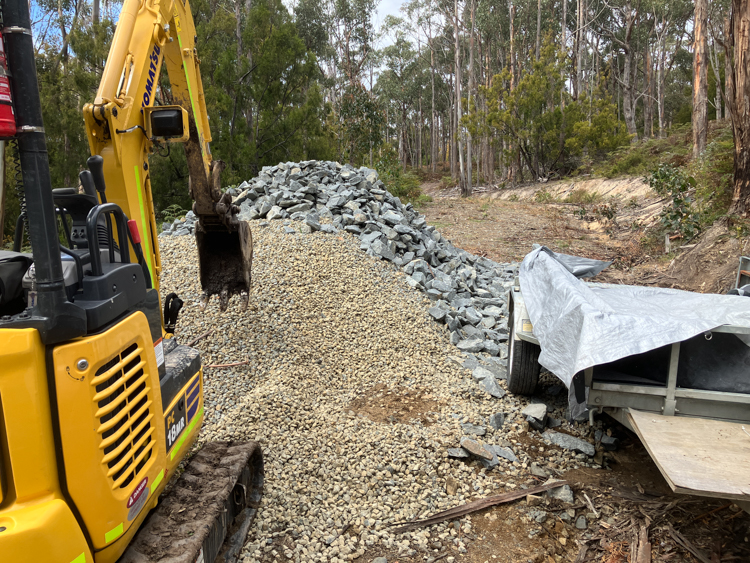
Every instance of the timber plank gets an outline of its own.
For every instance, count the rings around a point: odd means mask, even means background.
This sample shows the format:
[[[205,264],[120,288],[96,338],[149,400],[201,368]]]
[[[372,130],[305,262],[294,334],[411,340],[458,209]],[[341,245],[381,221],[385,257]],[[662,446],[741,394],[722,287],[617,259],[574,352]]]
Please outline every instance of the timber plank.
[[[741,501],[750,501],[750,436],[742,424],[709,419],[659,415],[630,409],[628,415],[634,429],[673,491],[679,493],[724,498]]]

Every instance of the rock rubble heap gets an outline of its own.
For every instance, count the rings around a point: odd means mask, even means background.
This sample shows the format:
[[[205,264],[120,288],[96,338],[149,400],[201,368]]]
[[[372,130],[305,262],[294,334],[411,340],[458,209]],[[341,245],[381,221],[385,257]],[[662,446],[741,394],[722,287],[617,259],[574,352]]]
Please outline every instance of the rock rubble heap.
[[[306,161],[298,163],[285,163],[263,168],[259,176],[232,189],[233,203],[240,207],[240,220],[287,220],[286,233],[323,231],[334,234],[342,230],[359,236],[361,250],[391,262],[408,274],[407,282],[411,287],[424,291],[435,304],[428,312],[437,321],[447,324],[451,334],[451,342],[465,353],[484,352],[495,357],[505,357],[508,336],[506,295],[518,268],[518,264],[500,264],[453,246],[409,204],[405,205],[387,191],[375,170],[363,167],[358,169],[335,162]],[[184,235],[194,232],[195,216],[190,212],[183,223],[165,224],[165,234]],[[480,381],[494,397],[503,392],[496,386],[494,377]]]

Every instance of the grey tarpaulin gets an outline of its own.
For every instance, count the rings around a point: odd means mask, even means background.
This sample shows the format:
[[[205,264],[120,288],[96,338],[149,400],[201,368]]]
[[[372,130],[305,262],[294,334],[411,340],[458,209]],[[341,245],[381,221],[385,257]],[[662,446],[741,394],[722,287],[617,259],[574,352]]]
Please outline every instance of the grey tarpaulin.
[[[644,352],[687,339],[722,325],[750,327],[750,301],[747,297],[694,293],[671,289],[620,285],[602,285],[583,282],[570,273],[565,267],[541,247],[525,256],[520,268],[520,285],[535,335],[541,344],[540,364],[558,377],[570,388],[573,376],[586,368]]]
[[[590,278],[595,276],[613,263],[610,261],[603,261],[553,252],[553,251],[545,246],[534,244],[533,247],[535,249],[539,248],[551,256],[560,263],[573,275],[577,278]]]

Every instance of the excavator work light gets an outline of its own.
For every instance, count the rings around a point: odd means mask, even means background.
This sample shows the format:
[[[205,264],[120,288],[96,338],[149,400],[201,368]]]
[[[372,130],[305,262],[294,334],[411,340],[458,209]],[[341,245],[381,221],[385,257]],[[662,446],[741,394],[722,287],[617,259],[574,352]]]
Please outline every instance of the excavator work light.
[[[187,111],[180,106],[159,106],[143,108],[146,112],[146,128],[147,136],[152,140],[166,140],[172,142],[186,142],[189,138],[188,115]]]

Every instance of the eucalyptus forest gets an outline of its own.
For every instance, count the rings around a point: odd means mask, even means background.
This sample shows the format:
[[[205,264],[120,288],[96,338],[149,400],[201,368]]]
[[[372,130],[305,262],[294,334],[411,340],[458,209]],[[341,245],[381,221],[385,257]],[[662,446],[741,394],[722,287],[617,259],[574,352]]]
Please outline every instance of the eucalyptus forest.
[[[623,0],[404,0],[398,13],[379,17],[375,0],[205,0],[190,3],[198,32],[198,49],[211,126],[213,156],[225,161],[224,184],[235,184],[255,175],[262,166],[289,160],[326,159],[401,171],[423,171],[449,177],[468,196],[477,185],[510,186],[565,177],[607,159],[614,151],[669,134],[677,126],[691,127],[694,158],[703,155],[710,123],[728,123],[735,140],[734,211],[743,214],[750,185],[750,111],[743,102],[748,86],[748,37],[739,32],[750,17],[747,1]],[[95,96],[121,5],[99,0],[33,0],[34,36],[54,184],[71,185],[89,153],[80,109]],[[177,202],[187,207],[187,167],[181,150],[153,158],[152,179],[158,209]],[[155,104],[170,103],[169,83],[163,72]]]

